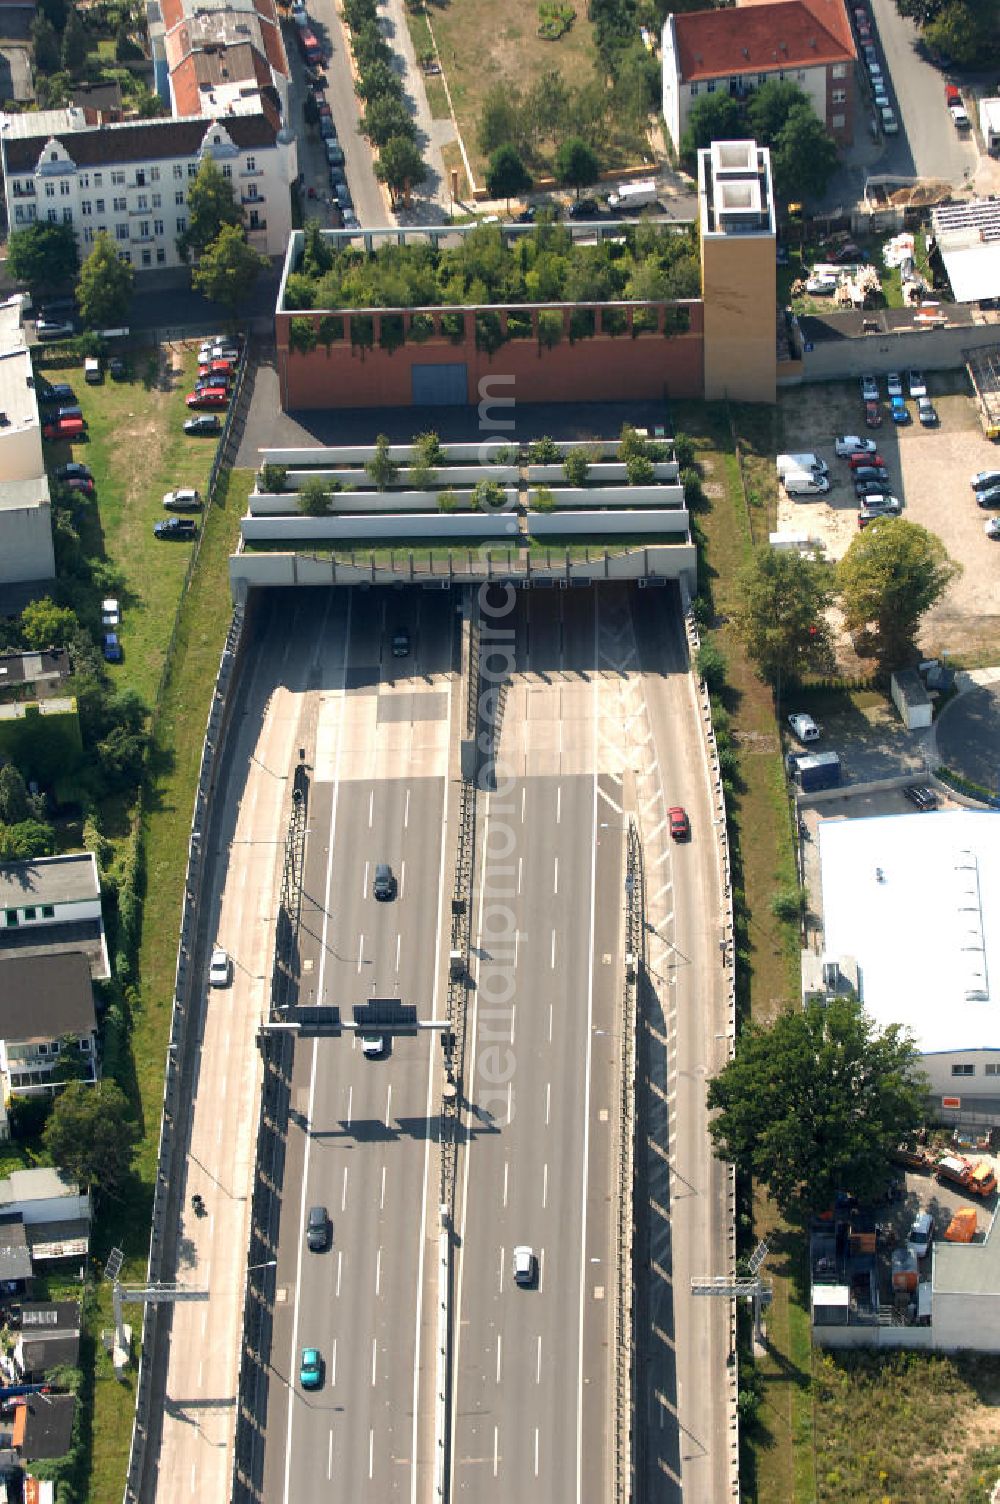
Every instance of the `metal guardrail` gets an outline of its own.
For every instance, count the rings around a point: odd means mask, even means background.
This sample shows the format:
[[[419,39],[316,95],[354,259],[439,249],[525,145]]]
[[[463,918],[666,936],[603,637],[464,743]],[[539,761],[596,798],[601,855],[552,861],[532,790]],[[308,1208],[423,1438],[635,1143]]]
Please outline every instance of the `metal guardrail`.
[[[618,1201],[618,1262],[615,1303],[615,1504],[627,1504],[633,1493],[634,1462],[633,1447],[633,1366],[635,1357],[634,1324],[633,1214],[636,1117],[635,1112],[637,987],[646,965],[645,876],[638,822],[629,814],[626,832],[625,928],[626,942],[623,994],[620,1096],[620,1139],[618,1159],[619,1188]]]
[[[221,658],[207,724],[192,821],[165,1072],[157,1171],[153,1202],[147,1283],[174,1278],[176,1255],[174,1236],[178,1227],[186,1151],[186,1132],[181,1121],[186,1105],[184,1077],[189,1073],[198,1035],[194,989],[196,981],[191,966],[204,865],[204,834],[229,707],[228,695],[242,645],[244,609],[236,607]],[[157,1340],[164,1309],[158,1305],[144,1306],[141,1359],[136,1389],[136,1406],[124,1498],[125,1504],[135,1504],[149,1497],[147,1487],[148,1447],[152,1394],[158,1363],[167,1359]]]

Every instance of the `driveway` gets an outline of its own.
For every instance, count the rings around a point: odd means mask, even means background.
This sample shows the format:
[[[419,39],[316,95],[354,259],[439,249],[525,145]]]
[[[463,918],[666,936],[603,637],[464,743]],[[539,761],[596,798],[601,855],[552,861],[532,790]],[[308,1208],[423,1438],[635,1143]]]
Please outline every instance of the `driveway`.
[[[994,684],[973,689],[953,700],[942,712],[936,724],[936,742],[941,761],[964,777],[981,786],[1000,794],[1000,685]]]
[[[945,76],[927,61],[919,50],[916,23],[899,15],[894,0],[872,0],[878,47],[884,56],[902,130],[896,138],[886,138],[886,146],[876,170],[899,175],[941,179],[958,189],[974,171],[979,157],[971,131],[961,136],[954,127],[945,104]]]

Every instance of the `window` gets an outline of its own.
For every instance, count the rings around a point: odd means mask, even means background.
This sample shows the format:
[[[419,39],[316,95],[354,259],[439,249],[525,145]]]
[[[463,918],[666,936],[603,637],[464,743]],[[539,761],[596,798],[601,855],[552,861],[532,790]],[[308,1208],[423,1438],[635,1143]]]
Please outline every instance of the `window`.
[[[143,267],[147,267],[151,266],[152,257],[150,249],[144,249],[141,254],[141,262]]]
[[[90,200],[83,200],[81,203],[81,214],[85,217],[90,217],[92,213],[92,205]]]
[[[63,224],[73,224],[73,216],[72,209],[67,207],[63,209]]]
[[[160,193],[154,193],[152,196],[152,207],[154,210],[160,208],[162,204],[162,198]]]
[[[757,83],[759,87],[765,84],[767,80],[767,76],[766,73],[758,73],[757,78]]]
[[[41,915],[43,919],[52,919],[55,915],[55,910],[53,905],[41,905]]]
[[[118,223],[115,227],[116,240],[121,241],[127,241],[129,237],[129,227],[127,223]]]
[[[246,172],[256,172],[256,166],[255,157],[251,155],[246,158]]]
[[[697,97],[700,87],[698,83],[692,83],[690,86],[690,97]]]
[[[150,180],[153,182],[159,182],[160,178],[160,170],[158,166],[153,166],[150,170]]]
[[[175,192],[175,206],[183,206],[185,201],[184,190],[179,190]]]
[[[103,184],[103,174],[99,171],[95,171],[94,176],[94,188],[100,188]]]
[[[49,223],[58,223],[58,211],[53,208],[48,210],[47,218]]]
[[[153,232],[155,236],[162,236],[164,233],[164,223],[162,219],[155,219],[153,225]]]
[[[846,101],[846,90],[841,89],[832,91],[832,103],[835,105],[843,105]]]
[[[91,1040],[85,1037],[78,1040],[78,1047],[81,1052],[85,1053],[89,1053],[91,1049]]]
[[[25,209],[19,205],[15,209],[15,224],[25,224]]]
[[[1000,1065],[996,1064],[985,1064],[985,1076],[995,1076],[1000,1075]]]
[[[833,130],[843,129],[845,126],[846,117],[842,114],[833,114],[831,125]]]
[[[150,238],[150,223],[147,219],[139,222],[139,239],[146,239]]]
[[[60,183],[60,196],[70,196],[71,186],[69,181],[64,179]]]
[[[124,186],[125,182],[125,174],[124,170],[112,170],[111,175],[111,181],[113,186]]]
[[[57,151],[52,151],[50,154],[50,162],[55,163],[59,161],[59,156]]]
[[[198,164],[190,161],[187,165],[187,175],[190,180],[196,177],[198,168]]]
[[[87,190],[90,186],[90,177],[89,173],[82,173],[79,178],[80,186],[83,189]]]
[[[182,165],[175,163],[172,169],[173,177],[175,180],[179,180],[183,178],[184,174]]]
[[[843,79],[846,75],[846,64],[833,64],[831,71],[831,76],[836,79]]]
[[[36,919],[37,912],[36,908],[32,906],[33,907],[26,907],[24,911],[23,916],[25,922],[30,922]]]
[[[144,194],[139,194],[137,200],[137,209],[142,212],[148,212],[148,196]]]
[[[806,80],[806,74],[804,70],[797,70],[796,78],[799,83],[804,83]]]
[[[213,144],[217,145],[221,145],[221,136],[217,133],[213,138]]]
[[[222,167],[222,177],[225,179],[232,179],[232,165],[226,162]]]
[[[17,927],[19,921],[18,910],[15,908],[5,910],[5,926],[10,928]]]
[[[974,1064],[953,1064],[951,1068],[951,1073],[953,1077],[970,1077],[974,1075],[975,1069]]]
[[[261,228],[260,219],[258,211],[254,209],[250,211],[249,218],[249,229],[257,229]]]
[[[45,185],[45,196],[52,199],[55,195],[55,185],[51,182],[47,182]]]
[[[119,251],[119,260],[126,264],[131,265],[132,259],[130,251]]]
[[[113,199],[113,212],[118,212],[123,213],[127,212],[127,199],[123,196],[115,196]]]
[[[706,92],[710,94],[715,92],[716,88],[716,80],[709,80],[706,85]]]
[[[164,247],[158,247],[156,250],[156,259],[157,265],[165,264],[166,254]]]
[[[179,235],[183,234],[186,230],[187,226],[187,222],[185,217],[178,217],[176,220],[176,233]]]

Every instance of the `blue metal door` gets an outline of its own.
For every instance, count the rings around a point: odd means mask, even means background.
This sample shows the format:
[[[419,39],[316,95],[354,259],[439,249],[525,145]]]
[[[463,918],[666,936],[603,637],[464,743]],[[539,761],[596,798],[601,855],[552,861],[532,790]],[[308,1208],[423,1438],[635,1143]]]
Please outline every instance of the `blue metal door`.
[[[429,406],[466,405],[468,401],[468,386],[467,363],[461,362],[438,364],[415,364],[412,368],[412,404],[419,406]]]

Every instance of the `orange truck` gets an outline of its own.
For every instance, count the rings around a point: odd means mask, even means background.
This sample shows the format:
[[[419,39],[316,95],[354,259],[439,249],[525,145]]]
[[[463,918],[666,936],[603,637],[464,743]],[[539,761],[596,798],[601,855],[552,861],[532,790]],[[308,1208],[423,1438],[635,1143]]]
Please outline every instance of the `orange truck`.
[[[934,1170],[935,1178],[939,1181],[949,1181],[976,1195],[987,1197],[993,1194],[997,1187],[996,1176],[991,1165],[984,1161],[975,1163],[963,1157],[954,1155],[944,1155],[938,1160]]]

